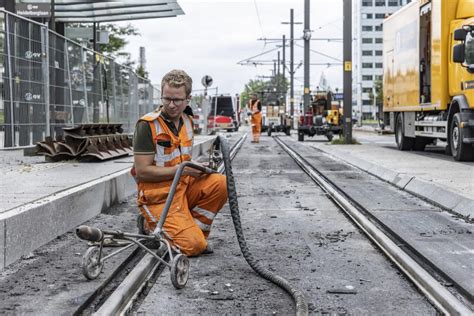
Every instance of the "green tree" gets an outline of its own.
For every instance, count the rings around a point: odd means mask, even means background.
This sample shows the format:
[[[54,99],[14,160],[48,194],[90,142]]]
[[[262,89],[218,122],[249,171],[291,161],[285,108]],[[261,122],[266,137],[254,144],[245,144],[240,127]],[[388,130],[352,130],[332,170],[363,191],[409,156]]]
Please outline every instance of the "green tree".
[[[99,28],[101,30],[105,30],[109,32],[109,44],[99,44],[98,46],[100,52],[106,54],[121,55],[125,55],[121,50],[128,44],[127,37],[130,36],[135,36],[140,35],[138,29],[134,26],[130,24],[123,26],[118,26],[109,22],[108,24],[101,24]],[[73,27],[92,28],[92,25],[89,23],[71,23],[67,26]]]
[[[379,117],[382,112],[383,100],[383,81],[380,79],[378,79],[373,82],[374,87],[375,88],[371,90],[369,94],[369,98],[372,104],[376,103],[375,104],[375,105],[378,109]],[[375,91],[375,96],[374,93],[374,89]]]
[[[284,97],[288,90],[289,85],[289,81],[281,75],[265,81],[263,80],[251,80],[245,85],[244,90],[241,94],[240,98],[241,102],[241,107],[245,107],[248,103],[251,94],[257,94],[263,105],[264,104],[273,103],[275,104],[277,99],[279,98],[281,102],[284,102]]]
[[[257,94],[260,99],[262,95],[266,89],[266,82],[262,80],[253,80],[251,79],[245,86],[243,91],[240,96],[240,103],[242,108],[243,108],[247,105],[249,100],[250,100],[250,95],[255,94]]]
[[[127,24],[126,26],[118,26],[114,24],[106,24],[100,27],[100,28],[109,32],[109,44],[100,44],[99,47],[100,52],[105,53],[114,54],[119,52],[128,44],[127,37],[130,36],[136,36],[140,34],[137,28],[131,24]]]
[[[142,77],[146,79],[148,79],[149,72],[145,71],[144,67],[140,65],[137,69],[136,72],[140,77]]]

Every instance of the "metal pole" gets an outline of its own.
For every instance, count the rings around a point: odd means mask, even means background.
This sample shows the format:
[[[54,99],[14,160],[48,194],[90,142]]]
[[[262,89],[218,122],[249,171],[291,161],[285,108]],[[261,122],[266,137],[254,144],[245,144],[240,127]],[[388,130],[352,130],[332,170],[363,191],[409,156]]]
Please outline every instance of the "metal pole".
[[[304,100],[303,115],[305,115],[308,110],[310,106],[310,40],[311,36],[310,23],[310,0],[305,0],[304,8],[305,12],[303,37],[304,39]]]
[[[74,124],[74,107],[73,103],[72,86],[70,70],[69,58],[68,43],[67,45],[68,41],[66,39],[64,42],[64,48],[66,63],[68,80],[68,85],[70,101],[71,111],[71,122],[73,126]]]
[[[286,85],[286,79],[285,72],[286,64],[285,66],[286,60],[286,39],[284,34],[283,37],[283,42],[282,63],[282,76],[283,80],[282,80],[284,88]],[[287,89],[284,89],[283,94],[283,98],[285,106],[285,113],[287,113],[286,104],[286,97]]]
[[[10,104],[10,112],[11,134],[11,147],[15,147],[15,138],[14,117],[13,94],[13,87],[12,64],[11,54],[10,31],[10,19],[9,14],[6,14],[5,17],[6,28],[7,50],[8,65],[9,81]]]
[[[276,86],[277,92],[276,90],[277,96],[277,105],[280,105],[280,51],[278,51],[277,71],[276,82]]]
[[[43,69],[44,91],[45,109],[46,125],[45,136],[51,136],[50,117],[50,86],[49,63],[49,37],[48,30],[45,26],[41,28],[41,33],[43,37],[42,42],[44,51],[43,52],[43,64],[42,62]]]
[[[344,0],[343,7],[343,44],[344,74],[343,78],[344,100],[343,108],[344,126],[344,138],[346,144],[352,144],[352,0]]]
[[[216,132],[216,123],[217,107],[218,90],[217,86],[216,89],[216,93],[214,105],[214,114],[213,123],[214,121],[213,128],[213,132]]]
[[[49,27],[52,31],[56,31],[55,20],[55,0],[51,0],[50,2],[51,8],[51,12],[50,23]]]
[[[294,127],[294,115],[295,117],[294,108],[294,11],[292,8],[290,11],[290,77],[291,81],[290,90],[290,103],[291,123],[293,129]]]
[[[88,99],[87,92],[86,73],[86,71],[84,63],[84,48],[81,47],[81,55],[80,53],[81,58],[81,62],[83,73],[83,83],[84,99],[84,103],[86,115],[86,122],[90,124],[89,115]],[[82,123],[84,122],[79,122]]]

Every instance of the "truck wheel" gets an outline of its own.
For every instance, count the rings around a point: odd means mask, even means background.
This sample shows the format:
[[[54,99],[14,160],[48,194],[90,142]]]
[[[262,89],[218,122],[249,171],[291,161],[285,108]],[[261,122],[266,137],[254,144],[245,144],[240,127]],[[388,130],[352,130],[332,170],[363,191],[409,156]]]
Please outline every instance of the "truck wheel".
[[[450,146],[452,155],[456,161],[469,161],[474,160],[474,147],[469,144],[463,143],[463,130],[460,126],[461,121],[459,113],[456,113],[453,117],[452,121],[449,136],[450,134]]]
[[[304,140],[304,132],[300,131],[298,131],[298,141],[303,142]]]
[[[403,151],[407,151],[413,149],[415,139],[413,138],[407,137],[404,135],[403,126],[403,122],[402,113],[399,113],[397,116],[395,131],[395,136],[398,149]]]

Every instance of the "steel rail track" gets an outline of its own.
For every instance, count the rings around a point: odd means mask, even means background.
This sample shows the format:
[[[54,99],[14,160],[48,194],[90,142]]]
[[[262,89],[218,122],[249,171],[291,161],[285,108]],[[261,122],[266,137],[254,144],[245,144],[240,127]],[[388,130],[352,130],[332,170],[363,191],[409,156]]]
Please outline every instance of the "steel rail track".
[[[439,311],[447,315],[472,315],[473,311],[451,293],[441,284],[426,270],[371,221],[366,215],[353,205],[349,199],[329,180],[321,174],[307,161],[278,137],[274,137],[275,141],[289,154],[306,174],[327,193],[335,202],[354,222],[382,251],[415,285]]]
[[[74,315],[80,315],[92,309],[96,309],[95,315],[124,315],[131,309],[135,301],[149,281],[156,280],[164,269],[163,264],[159,262],[151,254],[145,254],[143,258],[137,263],[133,259],[140,251],[135,248],[132,252],[112,273],[84,302],[75,312]],[[235,157],[247,137],[246,133],[231,147],[231,160]],[[117,277],[123,275],[123,271],[130,268],[133,263],[135,266],[127,275],[119,285],[110,290],[104,290],[112,285]],[[217,169],[220,174],[224,171],[224,166],[222,162]],[[99,308],[92,306],[95,302],[101,302]]]

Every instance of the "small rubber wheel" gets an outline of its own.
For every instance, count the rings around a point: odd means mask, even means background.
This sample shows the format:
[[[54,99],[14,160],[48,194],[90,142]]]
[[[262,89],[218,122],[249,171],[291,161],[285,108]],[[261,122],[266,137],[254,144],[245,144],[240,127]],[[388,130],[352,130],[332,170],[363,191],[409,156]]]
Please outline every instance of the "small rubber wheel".
[[[99,258],[100,251],[98,246],[92,246],[94,247],[89,247],[83,256],[81,265],[82,267],[82,272],[87,279],[92,280],[97,278],[101,272],[103,268],[104,264],[100,262],[100,256]]]
[[[189,260],[186,255],[181,254],[177,254],[173,259],[171,263],[170,277],[173,285],[176,289],[180,289],[184,288],[188,280],[189,274]]]

